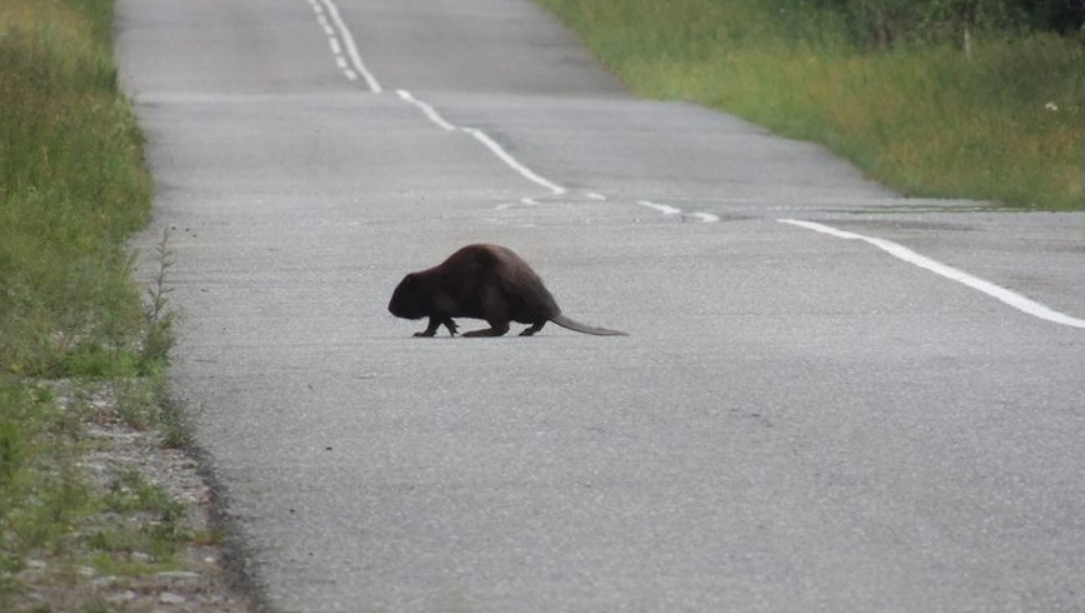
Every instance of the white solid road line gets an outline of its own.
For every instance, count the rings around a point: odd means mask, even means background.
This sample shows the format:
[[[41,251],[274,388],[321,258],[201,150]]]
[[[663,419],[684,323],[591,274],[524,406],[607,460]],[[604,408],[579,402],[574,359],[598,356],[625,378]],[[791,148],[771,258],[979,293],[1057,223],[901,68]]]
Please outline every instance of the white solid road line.
[[[548,190],[555,196],[567,193],[567,189],[539,175],[519,161],[483,131],[475,128],[457,126],[446,120],[430,105],[414,97],[410,92],[401,89],[396,92],[404,100],[420,109],[429,120],[446,131],[458,131],[469,135],[491,150],[499,159],[526,179]]]
[[[557,196],[567,193],[567,189],[542,177],[520,162],[483,131],[478,129],[461,127],[459,130],[468,134],[486,146],[500,159],[507,165],[515,170],[525,178],[551,191],[552,195]]]
[[[448,131],[456,131],[457,127],[446,120],[430,105],[413,97],[408,91],[400,89],[396,91],[400,98],[420,109],[427,118],[433,123],[442,129]]]
[[[1054,310],[1015,292],[917,253],[899,244],[883,239],[858,234],[837,229],[820,223],[791,219],[779,219],[778,222],[803,228],[845,240],[859,240],[872,245],[904,261],[959,283],[996,299],[1016,309],[1034,317],[1051,322],[1071,327],[1085,329],[1085,321]]]

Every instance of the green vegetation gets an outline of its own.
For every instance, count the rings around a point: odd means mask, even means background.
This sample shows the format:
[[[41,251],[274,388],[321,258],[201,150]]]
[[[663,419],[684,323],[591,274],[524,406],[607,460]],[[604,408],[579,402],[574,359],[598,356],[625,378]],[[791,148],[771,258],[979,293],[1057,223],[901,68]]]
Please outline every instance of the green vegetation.
[[[125,249],[125,240],[148,221],[152,186],[142,160],[142,142],[128,103],[119,90],[112,48],[112,2],[108,0],[5,0],[0,3],[0,610],[20,609],[18,596],[28,588],[19,578],[30,561],[53,570],[48,581],[78,581],[74,568],[129,569],[135,551],[142,566],[157,570],[170,567],[179,543],[188,538],[180,507],[134,472],[112,478],[87,474],[87,459],[110,443],[90,434],[88,425],[106,426],[121,422],[137,428],[156,428],[176,417],[162,406],[162,372],[171,340],[164,274],[169,264],[165,236],[158,254],[161,272],[145,306],[131,277],[132,260]],[[184,434],[165,434],[180,441]]]
[[[110,43],[111,2],[99,0],[6,0],[0,7],[0,203],[0,369],[11,374],[53,378],[68,376],[113,376],[131,373],[141,365],[132,349],[144,316],[131,278],[123,240],[146,222],[150,207],[151,183],[141,161],[141,140],[126,100],[119,94]]]
[[[688,100],[731,112],[788,136],[820,142],[853,161],[870,176],[912,196],[993,199],[1015,207],[1061,210],[1081,209],[1083,199],[1082,138],[1085,128],[1082,98],[1085,87],[1085,36],[1080,29],[1082,15],[1061,10],[1072,5],[1056,0],[682,0],[539,0],[575,28],[606,64],[637,93],[652,97]]]

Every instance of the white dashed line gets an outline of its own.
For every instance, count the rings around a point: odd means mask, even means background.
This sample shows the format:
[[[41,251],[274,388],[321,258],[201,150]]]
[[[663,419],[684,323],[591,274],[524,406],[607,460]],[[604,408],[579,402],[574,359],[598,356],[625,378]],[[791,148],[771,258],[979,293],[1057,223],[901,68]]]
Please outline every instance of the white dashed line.
[[[337,63],[348,79],[354,82],[360,74],[370,90],[374,93],[379,93],[383,91],[379,83],[368,70],[363,63],[352,35],[341,18],[338,8],[331,0],[308,0],[314,12],[317,16],[317,21],[328,36],[333,53],[337,56]],[[342,63],[338,62],[338,58],[345,58]],[[343,63],[349,63],[348,67],[344,68]],[[328,22],[329,17],[334,29]]]
[[[681,209],[664,204],[660,204],[645,200],[640,200],[637,204],[654,209],[660,212],[661,214],[669,216],[674,215],[678,215],[682,213]]]
[[[720,217],[716,215],[710,213],[700,212],[694,212],[689,215],[699,220],[704,223],[717,223],[721,221]]]
[[[899,244],[886,240],[844,231],[819,223],[790,219],[778,219],[780,223],[796,226],[846,240],[859,240],[870,244],[902,260],[983,293],[1036,318],[1071,327],[1085,329],[1085,321],[1054,310],[1013,291],[921,255]],[[384,90],[363,63],[352,35],[340,15],[338,9],[332,0],[308,0],[322,29],[328,37],[330,47],[339,68],[349,80],[354,81],[361,75],[372,93],[380,93]],[[443,118],[434,107],[416,98],[407,90],[396,90],[400,98],[420,109],[429,120],[443,130],[465,133],[481,143],[503,162],[526,179],[550,191],[554,197],[568,193],[566,188],[539,175],[518,160],[482,130],[455,125]],[[683,215],[707,223],[720,222],[720,216],[704,212],[684,213],[680,208],[641,199],[637,204],[653,209],[665,216]],[[608,197],[596,192],[583,190],[583,195],[590,200],[606,201]],[[530,206],[540,205],[539,200],[525,196],[520,203]],[[508,204],[497,205],[498,210],[508,209]]]
[[[354,81],[361,77],[373,93],[382,93],[383,89],[372,73],[370,73],[363,63],[352,35],[340,15],[339,10],[333,0],[308,0],[318,23],[327,36],[329,45],[337,66],[348,80]],[[549,191],[551,197],[568,194],[567,188],[542,176],[521,162],[485,132],[476,128],[455,125],[442,117],[432,105],[416,98],[407,90],[400,89],[396,92],[401,99],[417,108],[434,124],[445,131],[462,133],[470,136],[488,149],[500,160],[527,180]],[[639,204],[652,208],[667,216],[683,214],[683,219],[690,218],[707,223],[719,222],[719,217],[709,213],[697,212],[686,215],[678,208],[640,200]],[[581,191],[582,195],[591,201],[607,201],[607,196],[593,191]],[[529,206],[539,205],[539,200],[525,196],[520,202]],[[505,205],[499,205],[499,211],[509,207]]]
[[[716,223],[721,220],[718,216],[710,213],[700,212],[686,213],[681,209],[669,205],[657,203],[646,200],[639,200],[638,204],[658,211],[665,216],[674,216],[681,215],[684,220],[688,218],[693,218],[703,223]]]
[[[883,239],[858,234],[841,230],[819,223],[790,219],[779,219],[778,222],[803,228],[845,240],[859,240],[877,247],[899,259],[966,286],[996,299],[1016,309],[1034,317],[1051,322],[1071,327],[1085,329],[1085,321],[1054,310],[1015,292],[917,253],[899,244]]]

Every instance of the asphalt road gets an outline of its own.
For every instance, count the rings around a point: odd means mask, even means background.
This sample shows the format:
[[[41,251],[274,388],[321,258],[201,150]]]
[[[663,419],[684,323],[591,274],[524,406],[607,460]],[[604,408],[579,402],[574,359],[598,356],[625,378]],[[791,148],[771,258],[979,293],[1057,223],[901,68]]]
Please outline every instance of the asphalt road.
[[[552,17],[519,0],[118,0],[122,75],[149,139],[148,155],[158,186],[156,222],[140,241],[146,251],[170,227],[172,303],[184,312],[172,369],[175,391],[199,417],[198,441],[223,493],[247,577],[268,610],[296,612],[546,612],[1083,611],[1085,601],[1085,329],[1085,231],[1080,214],[999,214],[969,202],[919,202],[900,198],[815,146],[783,140],[738,120],[685,104],[631,98]],[[403,274],[436,264],[458,247],[479,240],[509,245],[534,265],[570,316],[631,333],[625,338],[588,337],[550,326],[531,339],[412,339],[423,323],[394,319],[385,307]],[[922,255],[993,285],[933,272]],[[1035,301],[1013,307],[994,295],[1005,288]],[[1036,302],[1066,316],[1053,323]]]

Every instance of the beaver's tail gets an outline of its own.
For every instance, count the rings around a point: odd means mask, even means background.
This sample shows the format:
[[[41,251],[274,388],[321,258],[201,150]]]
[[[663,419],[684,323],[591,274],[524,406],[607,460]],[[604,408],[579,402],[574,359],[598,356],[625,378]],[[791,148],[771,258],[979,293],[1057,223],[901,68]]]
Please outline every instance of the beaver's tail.
[[[600,327],[589,326],[571,319],[562,314],[559,314],[550,319],[552,322],[562,327],[582,333],[586,334],[608,336],[628,336],[627,333]]]

